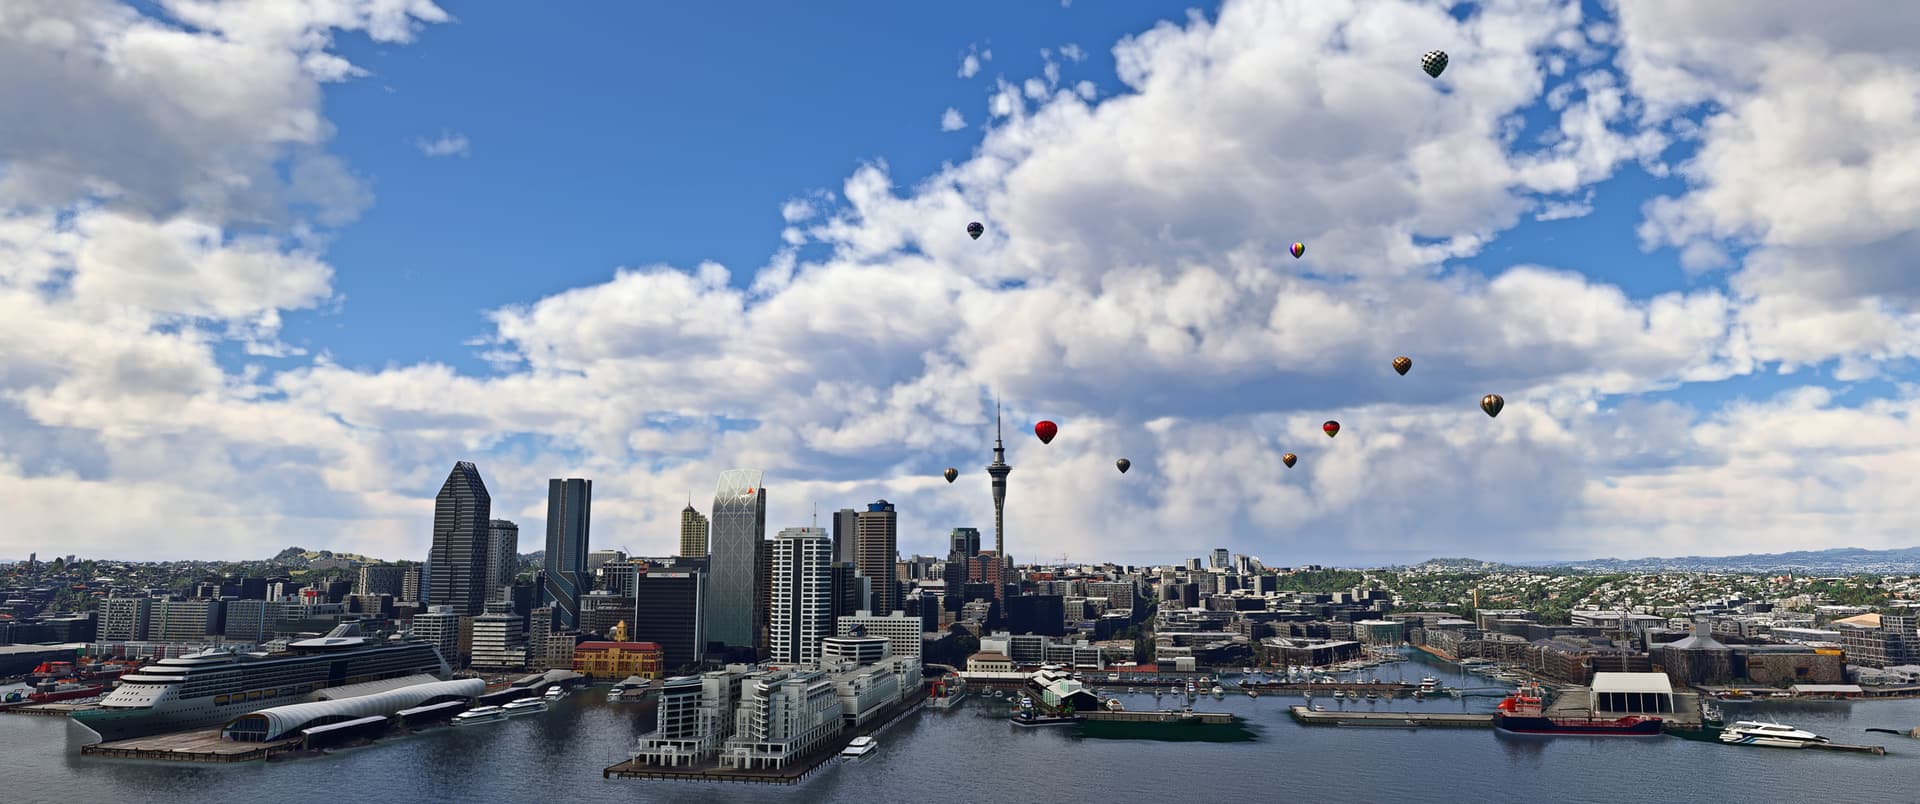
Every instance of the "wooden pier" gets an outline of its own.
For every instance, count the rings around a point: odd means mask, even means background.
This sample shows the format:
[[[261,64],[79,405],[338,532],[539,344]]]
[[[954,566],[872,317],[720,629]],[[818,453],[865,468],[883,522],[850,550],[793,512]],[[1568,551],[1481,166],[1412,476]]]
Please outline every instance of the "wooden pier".
[[[1304,725],[1329,726],[1490,728],[1494,727],[1493,716],[1488,714],[1403,712],[1372,712],[1314,711],[1304,706],[1290,706],[1290,712],[1294,719]]]
[[[298,750],[302,742],[300,738],[261,743],[221,740],[221,729],[212,729],[97,743],[81,747],[81,754],[113,758],[197,762],[241,762],[265,759],[274,755]]]

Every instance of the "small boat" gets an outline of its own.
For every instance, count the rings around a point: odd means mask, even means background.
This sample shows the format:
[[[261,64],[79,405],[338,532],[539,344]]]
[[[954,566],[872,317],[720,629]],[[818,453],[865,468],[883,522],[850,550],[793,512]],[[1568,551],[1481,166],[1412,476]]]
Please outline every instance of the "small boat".
[[[1724,716],[1722,710],[1716,705],[1705,699],[1702,699],[1701,709],[1703,723],[1708,724],[1719,724],[1724,722]]]
[[[1826,738],[1783,724],[1752,721],[1739,721],[1727,727],[1719,736],[1720,741],[1727,743],[1788,748],[1803,748],[1810,744],[1824,744],[1830,741]]]
[[[1250,667],[1242,668],[1242,674],[1250,676],[1254,674],[1254,668]]]
[[[452,718],[452,724],[457,726],[499,721],[507,719],[508,715],[502,707],[494,706],[482,706],[460,713]]]
[[[565,689],[556,685],[548,688],[543,696],[547,702],[557,701],[565,697],[567,693]]]
[[[1115,712],[1124,711],[1123,703],[1116,698],[1109,698],[1105,700],[1103,705],[1106,710]]]
[[[1419,691],[1430,693],[1437,690],[1440,681],[1436,678],[1431,676],[1426,676],[1421,679],[1419,687]]]
[[[1258,691],[1250,688],[1245,690],[1246,694],[1251,698],[1255,698],[1259,697]]]
[[[1322,712],[1326,711],[1324,705],[1315,704],[1317,705],[1313,705],[1312,710],[1316,712]]]
[[[1345,697],[1345,692],[1342,690],[1335,690],[1333,693],[1333,698],[1340,699]]]
[[[867,755],[877,748],[877,744],[871,736],[862,735],[854,738],[839,754],[844,758],[856,758]]]
[[[1217,684],[1212,686],[1210,692],[1214,695],[1218,696],[1224,694],[1224,689]]]
[[[1377,692],[1369,691],[1366,697],[1371,700],[1376,700],[1380,697]]]
[[[515,715],[546,711],[548,707],[546,701],[540,698],[523,698],[504,704],[501,708],[507,715]]]

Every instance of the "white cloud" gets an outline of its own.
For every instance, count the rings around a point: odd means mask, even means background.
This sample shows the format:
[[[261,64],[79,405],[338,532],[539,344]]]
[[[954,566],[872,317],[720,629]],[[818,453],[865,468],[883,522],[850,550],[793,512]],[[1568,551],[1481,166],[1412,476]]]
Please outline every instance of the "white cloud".
[[[470,155],[470,141],[463,135],[451,132],[444,132],[435,139],[417,138],[414,142],[415,147],[423,154],[431,158],[455,156],[465,158]]]
[[[0,101],[39,102],[49,113],[0,120],[0,499],[20,500],[0,550],[21,554],[56,527],[75,553],[262,556],[289,542],[416,559],[425,553],[432,492],[455,459],[478,460],[503,517],[539,521],[546,476],[600,479],[595,541],[665,553],[687,491],[702,499],[725,467],[765,468],[774,527],[801,522],[813,500],[836,507],[885,496],[901,506],[903,551],[936,551],[946,527],[992,521],[983,472],[992,394],[1006,400],[1013,474],[1008,536],[1016,559],[1059,555],[1164,562],[1217,545],[1287,561],[1398,560],[1457,553],[1509,559],[1903,544],[1920,521],[1905,480],[1920,463],[1915,391],[1847,409],[1816,388],[1700,413],[1631,395],[1842,357],[1848,378],[1920,349],[1895,261],[1911,225],[1901,198],[1909,120],[1883,112],[1911,69],[1901,41],[1861,28],[1803,19],[1815,42],[1747,49],[1713,37],[1765,39],[1780,20],[1717,27],[1687,6],[1663,29],[1631,0],[1616,32],[1569,0],[1508,0],[1461,21],[1426,3],[1227,3],[1216,17],[1158,25],[1113,47],[1124,92],[1100,100],[1091,81],[1063,89],[1057,72],[994,81],[985,136],[972,158],[910,183],[879,162],[856,170],[836,193],[793,198],[780,207],[783,245],[759,270],[651,265],[492,312],[493,334],[474,343],[496,372],[474,376],[437,363],[355,369],[275,343],[282,313],[338,301],[311,227],[366,207],[365,190],[327,146],[318,86],[360,75],[327,49],[336,29],[401,43],[446,15],[428,3],[168,4],[194,31],[98,1],[0,6]],[[1526,218],[1567,218],[1614,199],[1593,189],[1626,163],[1654,164],[1671,138],[1701,142],[1673,197],[1648,207],[1648,242],[1684,245],[1695,264],[1738,258],[1732,284],[1646,298],[1553,266],[1505,265],[1487,245]],[[1437,83],[1408,65],[1406,41],[1448,42],[1456,65]],[[1540,141],[1513,140],[1515,116],[1545,103],[1550,125]],[[1720,105],[1695,132],[1665,118],[1706,98]],[[1041,416],[1061,423],[1061,438],[1044,447],[1025,432]],[[1624,80],[1595,54],[1616,35],[1624,45]],[[1823,205],[1762,196],[1807,181]],[[1475,406],[1491,390],[1509,400],[1498,420]],[[969,49],[961,73],[975,76],[991,52]],[[1387,367],[1402,352],[1416,359],[1406,378]],[[1832,176],[1793,172],[1817,156]],[[1318,432],[1327,417],[1346,425],[1336,440]],[[230,371],[215,356],[252,353]]]
[[[961,78],[970,78],[978,74],[982,68],[984,63],[992,60],[992,50],[980,50],[977,45],[970,45],[967,52],[962,55],[960,68],[957,75]]]
[[[966,128],[965,119],[957,109],[950,107],[944,111],[941,120],[940,127],[943,132],[957,131]]]

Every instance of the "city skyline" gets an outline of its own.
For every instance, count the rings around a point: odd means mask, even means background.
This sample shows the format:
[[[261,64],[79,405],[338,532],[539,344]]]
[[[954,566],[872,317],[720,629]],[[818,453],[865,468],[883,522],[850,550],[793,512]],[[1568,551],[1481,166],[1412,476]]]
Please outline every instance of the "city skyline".
[[[431,552],[436,487],[454,460],[485,466],[498,519],[539,522],[547,477],[596,477],[605,543],[671,555],[684,495],[733,465],[759,466],[776,485],[769,523],[807,523],[810,504],[897,503],[901,550],[938,555],[952,526],[987,528],[994,512],[979,454],[1004,400],[1006,463],[1020,467],[1003,524],[1012,560],[1165,560],[1167,542],[1195,532],[1271,560],[1369,566],[1459,554],[1514,561],[1905,546],[1920,524],[1904,480],[1920,466],[1919,287],[1901,259],[1920,238],[1902,165],[1920,137],[1897,103],[1920,70],[1903,47],[1796,3],[1730,13],[1709,4],[1529,0],[1492,5],[1231,0],[1225,3],[1005,4],[971,15],[878,4],[842,14],[781,7],[744,17],[707,8],[461,7],[434,4],[34,3],[0,35],[0,95],[43,110],[0,132],[0,497],[14,502],[0,553],[24,557],[57,532],[69,551],[140,559],[257,557],[287,544],[402,558]],[[120,62],[100,56],[159,39],[178,62]],[[224,64],[220,93],[169,64]],[[590,54],[632,51],[631,74],[613,77]],[[633,49],[630,30],[693,32]],[[1434,48],[1452,54],[1444,76],[1419,67]],[[784,131],[749,149],[730,131]],[[1041,418],[1061,426],[1051,445],[1030,434]],[[1479,412],[1487,393],[1506,399],[1498,419]]]

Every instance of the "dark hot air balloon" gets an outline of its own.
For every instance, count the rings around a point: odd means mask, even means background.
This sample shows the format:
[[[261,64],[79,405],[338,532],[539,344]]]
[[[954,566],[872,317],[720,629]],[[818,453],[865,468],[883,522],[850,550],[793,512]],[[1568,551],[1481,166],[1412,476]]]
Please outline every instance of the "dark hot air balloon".
[[[1287,453],[1282,456],[1283,463],[1289,468],[1294,467],[1297,461],[1297,456],[1292,453]]]
[[[1123,474],[1127,472],[1131,465],[1131,463],[1129,459],[1123,457],[1116,461],[1116,465],[1119,471]]]
[[[971,222],[967,225],[967,232],[972,239],[976,240],[980,238],[984,232],[984,225],[977,221]]]
[[[1322,424],[1322,429],[1328,437],[1332,437],[1336,436],[1340,429],[1340,424],[1336,421],[1330,420]]]
[[[950,483],[954,482],[959,474],[956,468],[948,467],[943,473],[946,480]]]
[[[1290,248],[1290,253],[1297,259],[1302,257],[1306,248],[1303,242],[1294,242]]]
[[[1481,401],[1481,408],[1491,417],[1497,417],[1504,406],[1504,400],[1499,394],[1487,394]]]
[[[1438,78],[1448,65],[1450,59],[1445,52],[1438,50],[1427,52],[1422,58],[1421,63],[1422,69],[1432,77]]]
[[[1049,420],[1042,420],[1035,425],[1034,430],[1037,437],[1041,440],[1043,444],[1049,444],[1057,434],[1058,428],[1056,424]]]
[[[1406,375],[1412,366],[1412,361],[1409,357],[1403,356],[1399,356],[1393,359],[1392,364],[1395,371],[1402,376]]]

